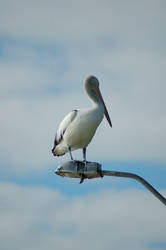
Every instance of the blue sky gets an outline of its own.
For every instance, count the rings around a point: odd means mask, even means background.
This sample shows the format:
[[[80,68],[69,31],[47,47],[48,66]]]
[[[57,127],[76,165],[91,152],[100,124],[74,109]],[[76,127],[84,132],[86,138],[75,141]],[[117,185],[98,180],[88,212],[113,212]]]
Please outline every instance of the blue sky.
[[[166,157],[165,153],[166,143],[165,129],[166,125],[165,107],[166,52],[165,16],[166,4],[164,0],[124,1],[120,0],[102,1],[51,1],[29,1],[19,0],[13,1],[0,1],[0,60],[1,90],[0,97],[1,116],[0,131],[1,135],[0,150],[1,165],[0,172],[0,216],[1,220],[0,233],[0,241],[4,250],[12,249],[39,250],[51,249],[72,249],[83,250],[87,245],[92,249],[134,249],[139,250],[164,249],[166,244],[165,237],[165,207],[150,193],[136,181],[110,177],[93,180],[86,180],[82,185],[78,184],[79,180],[67,179],[55,175],[54,171],[59,164],[69,159],[68,155],[54,159],[51,153],[54,137],[59,123],[66,114],[74,109],[85,108],[91,105],[85,93],[83,84],[87,75],[92,74],[100,80],[100,87],[114,127],[110,129],[105,119],[100,126],[87,150],[87,156],[88,160],[100,162],[104,169],[133,172],[142,176],[166,196]],[[83,154],[79,150],[72,153],[75,158],[81,159]]]

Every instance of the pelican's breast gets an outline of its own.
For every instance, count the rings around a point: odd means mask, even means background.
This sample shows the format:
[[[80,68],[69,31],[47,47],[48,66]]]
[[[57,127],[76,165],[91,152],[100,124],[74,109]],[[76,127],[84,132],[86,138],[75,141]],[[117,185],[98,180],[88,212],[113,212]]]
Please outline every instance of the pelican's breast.
[[[77,113],[77,115],[70,125],[68,127],[64,135],[64,138],[63,138],[67,145],[71,145],[70,146],[73,151],[74,149],[86,147],[90,142],[96,130],[103,118],[103,109],[95,107],[96,108],[85,110],[79,110]]]

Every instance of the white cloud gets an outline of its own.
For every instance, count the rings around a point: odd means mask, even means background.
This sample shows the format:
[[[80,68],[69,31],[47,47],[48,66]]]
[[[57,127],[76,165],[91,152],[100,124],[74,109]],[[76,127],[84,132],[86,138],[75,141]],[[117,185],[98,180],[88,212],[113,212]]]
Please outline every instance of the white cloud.
[[[106,190],[95,194],[90,194],[86,196],[68,198],[56,191],[42,188],[30,188],[7,184],[0,184],[0,198],[1,202],[0,213],[0,234],[1,248],[8,250],[9,249],[41,250],[50,249],[77,249],[81,250],[88,246],[91,249],[112,248],[121,250],[122,249],[150,250],[149,243],[157,242],[161,242],[165,241],[165,233],[166,229],[165,220],[165,207],[151,195],[147,192],[133,190],[121,191]]]

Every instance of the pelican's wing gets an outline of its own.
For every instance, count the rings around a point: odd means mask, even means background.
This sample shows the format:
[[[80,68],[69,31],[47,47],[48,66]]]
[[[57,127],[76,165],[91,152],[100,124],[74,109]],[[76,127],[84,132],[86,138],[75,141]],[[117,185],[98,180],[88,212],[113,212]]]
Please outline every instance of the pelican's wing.
[[[78,111],[76,110],[74,110],[71,112],[66,116],[64,118],[60,124],[57,131],[54,142],[54,147],[55,147],[60,143],[67,128],[69,126],[76,116]]]

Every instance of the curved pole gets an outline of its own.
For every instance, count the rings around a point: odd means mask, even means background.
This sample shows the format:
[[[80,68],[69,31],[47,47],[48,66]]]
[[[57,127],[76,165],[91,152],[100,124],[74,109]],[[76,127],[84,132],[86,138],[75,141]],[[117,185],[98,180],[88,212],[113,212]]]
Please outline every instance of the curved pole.
[[[56,174],[61,176],[64,177],[64,176],[72,178],[80,178],[80,183],[83,183],[84,179],[89,179],[107,176],[123,177],[130,178],[134,179],[138,181],[142,184],[165,205],[166,205],[166,198],[161,195],[155,188],[144,179],[141,177],[135,174],[127,172],[113,171],[106,170],[102,170],[101,166],[102,165],[96,162],[86,162],[76,161],[69,161],[64,163],[63,163],[59,166],[58,167],[55,172]]]
[[[130,178],[134,179],[138,181],[142,184],[154,195],[165,205],[166,205],[166,198],[164,198],[154,187],[149,184],[146,180],[139,176],[138,175],[127,172],[111,171],[104,170],[102,171],[103,175],[108,176],[123,177]]]

